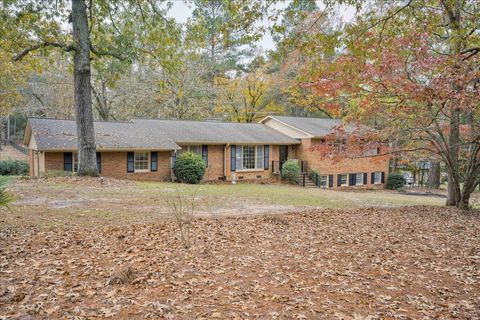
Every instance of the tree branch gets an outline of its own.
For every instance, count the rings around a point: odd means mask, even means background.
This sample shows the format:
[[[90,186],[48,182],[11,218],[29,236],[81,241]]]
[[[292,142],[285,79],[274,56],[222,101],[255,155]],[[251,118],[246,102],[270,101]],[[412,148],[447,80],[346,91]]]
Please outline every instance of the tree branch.
[[[381,23],[385,23],[384,24],[389,20],[396,16],[399,13],[405,9],[410,6],[413,1],[414,0],[410,0],[403,6],[402,6],[396,10],[391,14],[388,16],[377,21],[373,24],[368,27],[367,30],[371,29],[375,27]]]
[[[90,47],[90,51],[96,55],[99,56],[109,56],[114,57],[122,61],[125,60],[126,60],[126,58],[117,53],[110,51],[103,50],[96,48],[91,44]]]
[[[462,59],[464,61],[472,57],[480,52],[480,47],[474,47],[462,51],[461,54],[465,54],[470,53],[469,55]]]
[[[54,47],[63,49],[65,52],[69,52],[75,50],[75,48],[72,43],[68,45],[60,43],[54,42],[50,42],[46,41],[46,42],[39,43],[23,50],[12,58],[14,62],[20,61],[27,55],[31,52],[37,50],[41,48],[50,47]]]

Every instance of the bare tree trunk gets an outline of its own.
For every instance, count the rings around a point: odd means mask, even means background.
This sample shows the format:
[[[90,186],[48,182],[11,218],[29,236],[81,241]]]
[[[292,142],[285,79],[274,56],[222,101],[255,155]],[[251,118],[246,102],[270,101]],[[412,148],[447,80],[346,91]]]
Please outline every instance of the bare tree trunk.
[[[460,134],[459,130],[460,118],[460,112],[457,108],[453,107],[451,111],[449,143],[448,157],[450,162],[447,166],[448,172],[448,191],[446,205],[449,206],[458,206],[460,199],[460,188],[458,176],[459,162],[459,152]]]
[[[78,143],[78,156],[79,160],[78,175],[83,175],[98,176],[98,172],[96,164],[96,151],[92,108],[91,85],[90,45],[87,13],[85,0],[72,0],[72,8],[73,38],[75,47],[74,60],[74,96],[76,111],[77,139]]]
[[[391,161],[391,172],[397,172],[398,161],[398,157],[395,155],[393,155]]]
[[[440,187],[440,162],[431,162],[432,166],[429,170],[427,178],[427,187],[430,188],[435,189],[439,189]]]

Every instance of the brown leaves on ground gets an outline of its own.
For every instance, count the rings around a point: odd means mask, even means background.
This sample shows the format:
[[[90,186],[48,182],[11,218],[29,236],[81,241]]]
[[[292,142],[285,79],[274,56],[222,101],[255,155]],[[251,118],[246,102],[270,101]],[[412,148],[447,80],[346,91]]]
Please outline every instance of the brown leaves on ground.
[[[0,317],[15,317],[83,319],[96,317],[133,318],[216,318],[241,319],[245,318],[344,319],[399,319],[444,318],[478,319],[480,315],[480,216],[466,215],[452,209],[424,207],[386,209],[324,210],[292,213],[287,215],[225,218],[197,218],[192,225],[192,246],[187,250],[182,248],[178,230],[173,222],[154,224],[44,232],[3,228],[0,237]]]

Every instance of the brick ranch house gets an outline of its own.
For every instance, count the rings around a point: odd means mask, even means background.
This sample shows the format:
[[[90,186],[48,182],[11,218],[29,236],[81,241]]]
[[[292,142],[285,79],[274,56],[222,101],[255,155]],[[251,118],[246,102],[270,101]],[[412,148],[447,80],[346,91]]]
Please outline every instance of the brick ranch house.
[[[304,172],[313,169],[321,173],[321,181],[325,187],[336,187],[357,185],[380,185],[384,183],[389,161],[388,157],[375,155],[363,158],[334,160],[326,159],[321,160],[317,151],[311,147],[321,142],[321,138],[339,124],[339,120],[312,118],[269,116],[257,123],[237,123],[210,121],[194,121],[147,119],[136,119],[126,122],[114,122],[94,121],[97,155],[97,165],[102,176],[124,179],[166,181],[174,179],[172,168],[178,155],[186,151],[195,152],[202,156],[207,166],[204,181],[223,180],[247,180],[266,179],[278,176],[282,163],[288,159],[299,159]],[[78,165],[76,131],[75,121],[40,118],[28,118],[23,143],[29,150],[30,177],[40,177],[49,172],[62,171],[75,172]]]

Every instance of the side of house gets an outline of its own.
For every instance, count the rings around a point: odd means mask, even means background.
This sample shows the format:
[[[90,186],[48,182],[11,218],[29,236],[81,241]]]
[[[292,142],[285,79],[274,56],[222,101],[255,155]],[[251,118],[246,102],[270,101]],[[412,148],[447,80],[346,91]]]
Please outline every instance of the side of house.
[[[279,175],[282,164],[288,159],[297,159],[302,165],[303,173],[313,169],[320,173],[320,179],[325,186],[334,188],[343,186],[378,185],[385,183],[389,161],[388,156],[374,155],[354,159],[322,156],[317,148],[322,142],[322,137],[332,132],[333,128],[340,124],[339,120],[311,118],[286,117],[270,116],[255,124],[202,121],[191,121],[148,119],[137,119],[127,122],[108,122],[96,121],[94,125],[97,148],[97,165],[101,175],[123,179],[166,181],[174,180],[173,167],[177,157],[182,153],[188,151],[196,153],[203,158],[207,167],[204,181],[227,180],[225,181],[268,179]],[[74,121],[49,119],[29,118],[25,132],[24,143],[29,149],[30,176],[38,177],[57,171],[76,172],[78,164],[76,128]]]
[[[293,148],[289,157],[303,161],[307,171],[312,169],[319,173],[322,184],[326,187],[334,188],[348,186],[381,186],[386,182],[386,178],[389,167],[389,155],[380,155],[382,150],[372,150],[370,156],[359,158],[337,157],[325,157],[321,152],[319,147],[324,143],[323,137],[332,132],[333,128],[341,124],[340,120],[329,119],[276,116],[269,116],[261,120],[262,123],[292,138],[298,139],[301,143]]]

